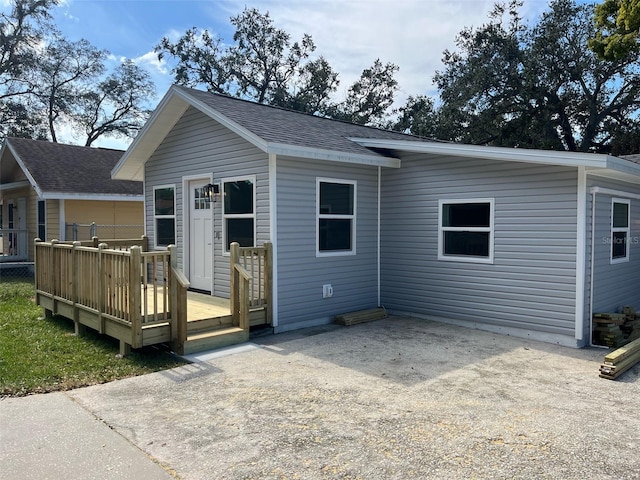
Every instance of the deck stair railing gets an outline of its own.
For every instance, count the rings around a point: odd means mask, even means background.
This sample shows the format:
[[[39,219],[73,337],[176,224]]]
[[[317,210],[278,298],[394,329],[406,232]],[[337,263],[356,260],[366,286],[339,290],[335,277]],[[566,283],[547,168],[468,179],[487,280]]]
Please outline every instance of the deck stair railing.
[[[100,242],[97,246],[86,246],[79,242],[68,243],[55,241],[43,242],[35,240],[35,281],[37,302],[46,309],[73,319],[79,334],[85,324],[94,327],[100,332],[121,339],[121,351],[154,343],[152,339],[144,336],[145,327],[169,325],[172,341],[177,344],[181,330],[186,331],[186,290],[189,284],[177,267],[175,246],[165,251],[144,251],[141,245],[127,245],[123,242],[115,246],[121,250],[112,249],[110,244]]]
[[[234,322],[244,329],[249,329],[249,314],[252,309],[264,308],[267,323],[271,325],[272,315],[272,246],[271,242],[265,242],[262,247],[241,247],[236,241],[230,244],[231,294],[230,305]]]

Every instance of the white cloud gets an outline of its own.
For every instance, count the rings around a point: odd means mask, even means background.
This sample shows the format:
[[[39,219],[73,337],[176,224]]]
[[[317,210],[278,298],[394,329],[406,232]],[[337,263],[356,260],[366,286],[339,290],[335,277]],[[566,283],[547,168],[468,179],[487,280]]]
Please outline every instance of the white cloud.
[[[341,81],[340,90],[345,91],[376,58],[397,64],[400,68],[396,76],[400,86],[399,96],[403,100],[409,95],[434,93],[432,78],[435,71],[441,67],[441,58],[443,50],[453,48],[456,34],[466,26],[479,25],[484,22],[494,0],[481,0],[448,2],[431,0],[401,0],[393,2],[381,0],[354,1],[290,2],[283,0],[261,1],[260,9],[269,11],[277,26],[292,34],[293,39],[301,38],[303,33],[311,34],[316,44],[318,53],[325,56],[329,62],[340,74]]]
[[[159,60],[157,55],[154,51],[150,51],[142,55],[133,59],[135,63],[153,71],[153,73],[158,73],[164,75],[169,75],[169,69],[167,63],[164,59]]]
[[[443,67],[441,60],[443,51],[455,49],[455,37],[464,27],[478,27],[486,22],[495,0],[395,0],[329,0],[319,1],[261,0],[254,6],[262,12],[268,11],[276,26],[291,34],[292,40],[299,40],[305,32],[311,35],[317,47],[316,54],[325,56],[331,65],[340,75],[339,95],[344,95],[347,89],[360,75],[362,70],[372,65],[377,57],[384,63],[391,62],[401,67],[396,76],[400,87],[396,104],[403,103],[407,96],[421,94],[435,95],[436,90],[432,82],[434,73]],[[527,18],[533,18],[547,6],[547,1],[528,0],[521,13]],[[234,2],[235,14],[239,13],[244,6]],[[227,10],[232,11],[226,3]]]

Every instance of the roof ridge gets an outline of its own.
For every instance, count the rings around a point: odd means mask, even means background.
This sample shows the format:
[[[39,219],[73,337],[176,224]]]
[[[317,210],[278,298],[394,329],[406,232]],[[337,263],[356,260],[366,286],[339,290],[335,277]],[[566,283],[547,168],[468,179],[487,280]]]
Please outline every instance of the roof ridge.
[[[386,132],[401,135],[408,137],[419,139],[435,141],[439,140],[398,131],[368,125],[360,124],[344,120],[328,117],[284,107],[273,105],[266,103],[262,103],[247,99],[233,96],[229,94],[202,90],[177,84],[172,85],[185,90],[202,94],[207,94],[245,103],[256,106],[269,108],[295,114],[303,115],[307,117],[326,121],[340,123],[345,125],[356,126],[382,132]]]
[[[70,147],[82,149],[86,149],[99,150],[119,152],[124,153],[124,150],[114,148],[106,147],[97,147],[66,143],[56,142],[46,139],[35,139],[23,137],[16,137],[10,136],[5,138],[7,142],[15,141],[22,142],[22,141],[29,142],[36,142],[42,144],[46,144],[53,147]]]

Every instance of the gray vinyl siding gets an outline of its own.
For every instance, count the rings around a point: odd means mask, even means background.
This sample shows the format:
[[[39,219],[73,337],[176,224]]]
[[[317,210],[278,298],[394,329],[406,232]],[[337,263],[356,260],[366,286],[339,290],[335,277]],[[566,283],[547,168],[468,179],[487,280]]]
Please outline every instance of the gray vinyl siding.
[[[413,155],[403,159],[400,170],[384,169],[382,180],[382,236],[381,240],[382,302],[389,309],[501,328],[541,333],[562,338],[572,344],[575,330],[577,169],[551,166],[446,157]],[[495,198],[495,243],[493,264],[468,263],[438,260],[438,200]]]
[[[183,177],[197,175],[207,176],[213,174],[214,183],[219,182],[226,178],[256,175],[256,236],[258,245],[270,240],[269,223],[269,206],[268,155],[196,109],[190,107],[159,146],[145,165],[145,212],[147,233],[151,247],[155,244],[153,201],[153,187],[160,185],[174,185],[176,189],[176,239],[178,250],[178,266],[185,271],[189,268],[184,258],[183,191]],[[214,295],[225,297],[229,297],[229,256],[223,253],[222,226],[222,200],[213,204],[214,212]]]
[[[339,164],[278,157],[276,161],[278,244],[278,323],[281,330],[331,321],[335,315],[377,306],[377,167]],[[316,177],[357,181],[356,218],[356,255],[316,257]],[[322,284],[332,284],[334,293],[331,298],[322,298]]]
[[[633,306],[640,311],[640,199],[630,199],[631,230],[630,234],[629,261],[611,264],[611,226],[612,198],[626,199],[623,195],[614,195],[599,193],[595,196],[596,202],[594,255],[593,313],[604,312],[615,312],[627,305]],[[596,177],[588,177],[588,188],[596,186],[603,188],[628,192],[636,195],[640,194],[640,186]],[[592,198],[588,193],[588,219],[589,241],[591,240],[590,231]],[[588,290],[591,284],[587,283]]]

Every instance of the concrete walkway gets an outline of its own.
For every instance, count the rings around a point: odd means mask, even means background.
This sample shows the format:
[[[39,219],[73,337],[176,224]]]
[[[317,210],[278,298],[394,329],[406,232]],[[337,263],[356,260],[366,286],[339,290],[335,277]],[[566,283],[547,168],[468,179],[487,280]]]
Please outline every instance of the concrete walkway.
[[[0,478],[7,480],[54,480],[65,479],[84,480],[123,479],[158,480],[174,478],[157,463],[151,460],[144,452],[82,407],[65,393],[53,393],[19,398],[7,398],[0,400]]]
[[[598,378],[598,367],[606,349],[573,349],[410,318],[395,317],[350,327],[330,325],[255,339],[250,343],[192,359],[197,362],[165,371],[67,392],[0,401],[0,478],[12,479],[145,479],[179,478],[183,480],[241,479],[449,479],[493,479],[640,480],[640,364],[615,381]]]

